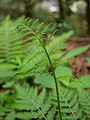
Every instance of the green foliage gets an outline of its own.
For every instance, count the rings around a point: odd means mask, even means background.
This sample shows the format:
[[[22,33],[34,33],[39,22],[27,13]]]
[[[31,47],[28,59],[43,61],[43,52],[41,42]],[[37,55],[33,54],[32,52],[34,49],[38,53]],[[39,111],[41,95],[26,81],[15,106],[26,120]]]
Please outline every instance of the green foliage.
[[[16,32],[15,31],[15,26],[17,26],[13,24],[16,24],[12,22],[8,16],[2,24],[0,28],[0,44],[1,42],[0,47],[0,63],[4,63],[2,62],[9,63],[15,63],[15,60],[17,56],[20,57],[21,53],[20,52],[22,51],[18,51],[19,46],[20,48],[19,41],[20,43],[19,39],[20,39]]]
[[[79,120],[85,119],[83,120],[89,119],[90,112],[89,108],[90,110],[89,98],[90,100],[90,92],[88,91],[87,91],[80,89],[77,91],[77,89],[72,89],[66,88],[62,86],[59,87],[59,88],[61,104],[63,120],[65,119],[66,120],[66,119],[69,120],[74,120],[81,119]],[[53,104],[57,104],[56,102],[56,98],[55,91],[53,91],[52,94]]]
[[[40,40],[42,45],[43,44],[43,40],[44,36],[48,30],[50,26],[49,25],[45,26],[42,22],[36,29],[35,25],[36,27],[38,20],[34,21],[30,19],[31,20],[27,19],[18,27],[19,33],[20,31],[21,38],[25,38],[25,41],[23,42],[28,43],[24,45],[26,46],[30,45],[31,52],[29,52],[29,56],[28,54],[24,60],[23,59],[22,65],[20,71],[18,71],[18,75],[21,75],[18,77],[21,77],[28,76],[32,74],[33,75],[40,72],[44,71],[49,65],[47,58],[47,57],[44,52],[42,47],[39,42]],[[90,46],[86,46],[84,47],[78,48],[74,50],[69,51],[68,53],[64,51],[63,53],[62,49],[64,49],[66,47],[64,43],[65,40],[69,38],[72,34],[74,32],[70,31],[72,32],[65,33],[59,37],[56,37],[54,40],[52,36],[54,33],[51,33],[53,34],[47,36],[47,40],[46,44],[44,44],[49,55],[52,60],[52,64],[53,62],[56,68],[57,64],[58,66],[64,63],[68,62],[68,60],[63,61],[58,59],[60,58],[61,57],[63,59],[70,58],[79,54],[86,51],[89,47]],[[55,61],[56,61],[58,60],[58,62],[55,63]],[[28,42],[30,40],[33,42]],[[28,37],[27,35],[31,35],[29,36]],[[52,39],[51,41],[49,40]],[[26,38],[25,36],[26,36],[27,36]],[[60,52],[61,50],[61,54]]]
[[[22,119],[26,120],[33,119],[39,119],[43,120],[43,119],[47,120],[51,118],[53,119],[56,116],[54,116],[56,112],[56,106],[54,106],[51,104],[51,98],[49,92],[47,95],[45,87],[39,94],[37,88],[33,87],[30,87],[29,84],[26,84],[22,86],[18,85],[16,85],[15,88],[16,92],[14,94],[14,100],[12,104],[9,104],[9,105],[11,108],[11,110],[8,110],[8,109],[4,107],[5,108],[1,108],[0,114],[1,118],[2,119],[6,118],[6,120],[14,119],[15,120],[15,118],[19,119],[23,120]],[[54,109],[52,108],[54,107]]]
[[[59,91],[59,95],[61,107],[61,111],[63,120],[78,120],[76,119],[83,120],[90,119],[90,92],[86,90],[82,89],[83,88],[89,88],[90,86],[89,81],[90,77],[89,75],[80,77],[79,79],[74,78],[71,69],[63,64],[69,62],[67,59],[82,53],[86,51],[89,47],[90,46],[86,46],[67,52],[63,50],[66,46],[65,45],[65,41],[71,36],[73,32],[69,32],[65,33],[59,37],[57,36],[53,37],[51,36],[55,33],[54,32],[47,35],[47,40],[44,44],[43,39],[47,32],[50,26],[50,25],[45,26],[43,23],[39,24],[38,26],[36,25],[38,21],[35,21],[27,19],[23,22],[22,18],[17,20],[15,23],[12,21],[7,17],[5,21],[3,23],[0,28],[0,64],[0,83],[4,78],[5,84],[1,85],[2,87],[6,88],[10,88],[0,92],[0,120],[17,120],[15,119],[24,120],[31,120],[35,119],[44,120],[59,120],[59,115],[57,102],[57,98],[54,80],[52,73],[52,68],[50,72],[48,69],[52,66],[50,66],[46,55],[45,52],[42,48],[43,44],[47,51],[52,63],[54,67],[54,71],[57,79]],[[31,86],[26,81],[28,76],[33,76],[35,77],[33,85]],[[15,30],[14,31],[16,25],[20,23],[21,22],[22,22],[19,26],[18,28],[19,32],[19,35],[17,34]],[[21,81],[18,80],[20,77],[20,80],[23,78],[23,80]],[[9,79],[10,80],[11,79],[11,81],[5,81]],[[11,78],[13,77],[13,81]]]
[[[39,95],[37,89],[38,88],[28,87],[30,86],[22,87],[18,85],[17,87],[16,85],[16,91],[17,91],[15,103],[13,106],[13,108],[17,110],[18,111],[16,115],[18,118],[23,119],[27,119],[25,120],[32,118],[42,118],[42,117],[46,119],[45,115],[44,115],[47,111],[45,110],[49,110],[50,105],[49,104],[49,98],[50,97],[46,96],[46,91],[44,88],[40,93]],[[23,111],[28,111],[25,113],[23,113]],[[28,112],[31,111],[30,113]]]
[[[54,88],[55,87],[54,82],[54,80],[52,76],[47,74],[44,74],[40,75],[38,73],[34,80],[34,83],[39,84],[46,88]]]
[[[71,69],[66,67],[60,66],[62,67],[60,67],[55,70],[56,76],[58,80],[59,81],[65,86],[69,88],[89,88],[90,86],[90,81],[89,83],[90,77],[90,75],[80,76],[82,77],[76,78],[74,77],[71,72]],[[54,81],[53,77],[51,75],[43,74],[41,75],[37,75],[34,81],[36,84],[39,84],[43,86],[43,87],[50,88],[55,88]],[[62,70],[66,72],[63,74]],[[67,71],[68,69],[68,73]],[[64,69],[61,69],[62,68]]]
[[[86,117],[84,115],[86,114],[87,119],[90,119],[90,102],[89,104],[90,98],[90,92],[83,89],[78,89],[79,103],[81,107],[83,112],[84,112],[83,116]]]
[[[40,93],[38,93],[38,89],[36,87],[32,87],[28,84],[25,84],[21,86],[18,83],[15,87],[15,91],[12,95],[13,98],[14,96],[14,99],[12,103],[11,104],[9,99],[4,102],[5,106],[10,106],[8,107],[1,107],[0,111],[0,115],[1,119],[5,119],[7,120],[14,119],[12,120],[18,119],[22,120],[37,119],[44,120],[42,119],[49,120],[54,120],[52,119],[58,120],[59,118],[58,112],[57,109],[57,100],[55,88],[53,88],[53,90],[47,93],[45,88],[44,87]],[[83,120],[81,119],[85,120],[90,118],[90,92],[82,89],[70,89],[63,86],[59,84],[58,83],[59,87],[59,91],[61,103],[61,107],[63,120],[71,120],[75,119],[76,120],[78,119]]]
[[[86,76],[82,76],[78,79],[79,83],[77,86],[78,88],[82,87],[80,88],[89,88],[90,86],[90,75],[84,75]]]
[[[28,21],[28,23],[27,22],[27,19],[25,22],[28,24],[28,27],[26,24],[21,24],[23,25],[19,26],[19,28],[22,38],[26,36],[28,37],[25,40],[26,44],[31,38],[32,42],[29,43],[24,46],[30,45],[31,48],[30,49],[32,50],[26,57],[23,61],[22,64],[21,69],[22,70],[18,71],[18,75],[20,75],[21,77],[29,75],[34,74],[40,71],[40,68],[43,72],[43,68],[45,71],[45,69],[49,64],[47,58],[47,57],[44,52],[42,47],[41,47],[39,42],[38,39],[42,41],[43,44],[43,38],[46,32],[47,32],[47,28],[50,26],[48,25],[45,27],[43,27],[43,23],[40,24],[36,29],[37,30],[33,29],[35,28],[35,24],[38,22],[36,21],[32,24],[33,21],[32,20]],[[60,46],[59,44],[61,39],[62,40],[69,38],[69,37],[72,33],[73,32],[68,32],[70,33],[67,33],[63,35],[58,39],[57,38],[55,42],[53,39],[50,43],[49,40],[51,37],[51,35],[49,35],[47,39],[48,45],[46,42],[46,48],[52,60],[53,63],[56,59],[60,58],[59,57],[59,52],[61,48],[62,50],[65,46],[62,42]],[[31,34],[31,36],[28,36],[26,35]],[[31,30],[29,27],[31,24]],[[31,22],[30,25],[29,22],[30,22]],[[56,48],[57,45],[57,50]],[[23,73],[24,70],[24,75]],[[35,32],[33,31],[35,30]],[[21,76],[22,74],[23,76]]]
[[[14,76],[15,74],[15,69],[18,69],[20,64],[19,60],[20,62],[20,60],[23,56],[23,51],[17,49],[21,48],[20,47],[20,42],[21,42],[20,38],[15,30],[16,29],[16,25],[21,21],[22,21],[23,18],[18,19],[16,22],[11,21],[9,16],[7,16],[5,20],[3,22],[0,27],[0,78],[3,78],[3,81],[6,77],[9,78],[10,78]],[[2,82],[1,80],[0,82]]]
[[[16,33],[15,29],[16,25],[20,23],[23,19],[24,18],[20,18],[15,22],[11,21],[9,17],[7,17],[2,24],[0,28],[0,54],[0,68],[1,74],[0,78],[4,78],[9,77],[9,78],[15,76],[16,73],[17,75],[17,76],[21,78],[34,75],[37,73],[41,73],[42,71],[46,71],[48,65],[49,68],[49,64],[46,56],[40,44],[37,39],[37,37],[43,41],[45,33],[46,35],[48,30],[49,33],[49,28],[51,28],[49,25],[45,26],[42,22],[41,24],[36,21],[35,22],[32,20],[33,21],[29,20],[28,22],[28,19],[20,26],[19,27],[21,33],[21,37]],[[59,37],[50,37],[53,35],[48,35],[47,38],[47,42],[45,46],[55,67],[67,62],[69,61],[65,59],[68,58],[72,57],[81,53],[88,49],[88,46],[82,48],[78,48],[67,53],[66,51],[62,51],[62,49],[66,47],[64,43],[70,37],[72,33],[72,30],[71,32],[65,33]],[[25,47],[25,52],[24,50],[21,46],[23,43]],[[66,60],[61,60],[59,59],[60,57]],[[31,31],[29,30],[30,25],[31,25]],[[30,21],[31,21],[31,22],[29,26],[29,23]],[[22,38],[24,40],[19,40]],[[35,34],[31,33],[34,32]],[[30,36],[28,35],[31,34]],[[27,44],[24,43],[29,43]],[[24,56],[25,54],[25,58]],[[24,74],[23,72],[24,70]],[[50,40],[51,39],[51,42]],[[79,53],[78,52],[79,50]]]
[[[67,59],[75,56],[82,53],[83,52],[85,52],[89,47],[90,49],[90,45],[88,46],[80,47],[70,51],[64,56],[64,59]]]

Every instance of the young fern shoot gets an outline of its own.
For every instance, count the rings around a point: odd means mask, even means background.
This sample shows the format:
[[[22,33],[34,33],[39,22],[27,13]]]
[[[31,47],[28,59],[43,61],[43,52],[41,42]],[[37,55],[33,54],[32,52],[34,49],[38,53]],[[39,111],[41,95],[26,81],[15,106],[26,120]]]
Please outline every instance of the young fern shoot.
[[[47,31],[49,27],[49,26],[48,24],[45,28],[43,25],[43,23],[39,24],[36,30],[34,28],[35,26],[38,22],[38,20],[37,20],[33,22],[34,21],[30,19],[26,19],[23,24],[21,24],[18,28],[21,34],[25,35],[24,36],[30,35],[32,36],[28,36],[30,37],[25,40],[28,41],[29,39],[33,39],[34,40],[39,41],[39,42],[44,50],[45,53],[48,59],[50,66],[52,70],[52,75],[54,78],[56,89],[57,98],[58,108],[59,112],[60,120],[62,120],[62,117],[60,105],[59,94],[57,81],[56,76],[55,74],[53,65],[50,57],[48,51],[45,46],[42,40]],[[51,37],[53,34],[49,37],[51,38]]]

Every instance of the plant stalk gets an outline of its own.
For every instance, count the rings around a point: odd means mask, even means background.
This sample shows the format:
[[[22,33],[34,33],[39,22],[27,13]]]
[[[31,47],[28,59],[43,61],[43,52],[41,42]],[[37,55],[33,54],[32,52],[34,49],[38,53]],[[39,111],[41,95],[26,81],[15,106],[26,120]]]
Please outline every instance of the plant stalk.
[[[60,106],[59,93],[57,81],[55,73],[53,68],[54,68],[49,55],[44,45],[41,41],[40,39],[39,41],[43,48],[48,58],[50,65],[52,69],[52,74],[54,78],[56,88],[57,100],[58,104],[58,108],[59,112],[60,120],[62,120],[61,110]]]
[[[53,68],[54,68],[49,55],[47,51],[47,50],[42,42],[33,31],[34,30],[32,30],[26,26],[26,28],[32,32],[36,37],[39,41],[43,48],[47,56],[49,62],[52,69],[52,74],[54,78],[56,88],[57,100],[58,104],[58,108],[59,112],[60,120],[62,120],[61,110],[60,106],[59,93],[57,81],[57,79]]]

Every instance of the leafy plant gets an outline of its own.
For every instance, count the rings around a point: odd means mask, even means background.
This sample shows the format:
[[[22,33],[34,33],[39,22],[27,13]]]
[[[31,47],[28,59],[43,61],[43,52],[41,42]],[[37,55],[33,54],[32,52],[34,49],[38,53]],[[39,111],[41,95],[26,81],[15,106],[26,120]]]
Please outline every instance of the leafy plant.
[[[40,93],[38,93],[38,89],[36,87],[32,87],[28,84],[25,84],[21,86],[18,84],[16,85],[15,86],[15,92],[10,96],[9,97],[8,92],[6,93],[3,92],[3,95],[0,94],[0,99],[2,98],[4,102],[3,103],[4,107],[2,106],[1,105],[0,115],[1,119],[5,119],[6,117],[6,120],[15,119],[27,120],[32,119],[37,119],[44,120],[42,119],[50,120],[54,120],[52,119],[59,120],[59,115],[57,109],[57,100],[55,88],[54,88],[49,92],[47,94],[46,89],[47,88],[43,88]],[[81,120],[85,120],[90,118],[90,92],[79,88],[80,89],[70,89],[64,86],[60,85],[60,83],[58,83],[59,87],[59,92],[61,103],[62,116],[63,120],[75,120],[79,119]],[[10,98],[14,97],[12,98],[14,99],[10,99]],[[8,99],[6,99],[7,97]]]
[[[17,119],[24,120],[35,119],[44,120],[42,119],[50,120],[54,120],[52,119],[59,120],[60,118],[60,113],[58,110],[59,103],[60,103],[61,115],[61,119],[66,120],[76,120],[78,119],[83,120],[90,119],[90,92],[83,89],[81,88],[88,88],[89,86],[90,85],[86,83],[89,81],[89,74],[88,76],[84,76],[78,79],[74,78],[71,69],[63,64],[69,62],[69,60],[66,60],[81,53],[86,51],[89,47],[90,46],[86,46],[79,48],[75,49],[71,51],[67,52],[63,50],[66,47],[64,43],[72,34],[73,33],[72,31],[67,33],[65,33],[59,37],[58,36],[52,37],[55,32],[51,33],[47,36],[47,41],[44,43],[43,39],[50,26],[51,25],[46,26],[42,23],[37,26],[38,21],[34,21],[30,19],[26,19],[25,21],[22,21],[22,19],[18,20],[15,24],[16,25],[21,22],[23,22],[18,26],[18,30],[19,36],[13,31],[12,26],[14,26],[13,22],[8,18],[7,19],[3,25],[7,25],[9,21],[10,27],[10,35],[7,34],[8,41],[5,39],[8,43],[5,48],[5,44],[0,45],[1,52],[2,51],[7,51],[7,45],[9,44],[9,54],[10,59],[7,61],[5,52],[2,52],[2,54],[0,54],[1,61],[0,66],[1,66],[0,70],[3,74],[3,76],[0,75],[2,82],[2,78],[6,79],[11,79],[13,76],[14,84],[12,80],[11,81],[11,83],[7,81],[7,84],[2,85],[2,87],[4,87],[9,86],[8,90],[2,91],[0,94],[0,119],[2,120],[6,119],[7,120],[13,120]],[[3,28],[5,27],[1,26],[0,30],[0,37],[1,43],[5,43],[1,41],[3,41],[6,34],[4,35],[6,29],[7,31],[7,27],[3,30]],[[33,76],[34,82],[32,86],[31,86],[27,82],[27,77],[30,77]],[[56,84],[58,89],[58,93],[55,85],[54,80],[56,80]],[[8,75],[11,75],[10,70],[15,73],[11,76]],[[6,75],[5,77],[4,75],[5,71],[8,71]],[[57,101],[57,94],[58,96],[58,104]],[[2,33],[1,31],[2,29],[3,31]],[[19,79],[21,80],[23,81],[19,81]],[[20,54],[16,54],[19,53],[20,51]],[[87,82],[84,81],[87,80]]]
[[[46,54],[46,56],[48,59],[50,66],[52,70],[52,75],[55,81],[56,90],[57,98],[58,105],[59,109],[59,113],[60,119],[62,119],[60,107],[59,104],[60,106],[59,95],[58,97],[59,93],[58,90],[58,86],[55,73],[54,71],[54,67],[51,60],[50,55],[50,53],[53,51],[51,50],[56,48],[56,45],[55,47],[56,44],[53,44],[53,41],[52,43],[45,46],[43,43],[42,38],[43,40],[43,36],[44,36],[47,29],[45,29],[49,26],[47,26],[43,29],[41,30],[43,31],[40,31],[43,25],[43,23],[42,23],[38,26],[36,30],[34,30],[34,27],[37,22],[38,21],[32,22],[32,20],[25,19],[27,20],[20,26],[19,27],[19,31],[26,36],[28,34],[33,34],[33,36],[29,37],[30,40],[30,38],[35,41],[36,41],[36,45],[38,45],[40,43]],[[74,51],[75,56],[78,50],[80,54],[81,52],[81,48],[77,49]],[[84,51],[90,47],[84,47],[83,50]],[[55,52],[54,50],[54,54],[57,53],[58,49],[58,44],[57,45],[57,51]],[[59,42],[57,41],[54,42],[57,43]],[[65,35],[67,36],[70,34]],[[48,40],[50,39],[49,37]],[[26,41],[28,40],[27,38]]]
[[[9,78],[10,78],[14,76],[15,74],[15,69],[18,69],[19,67],[19,62],[20,60],[23,56],[22,51],[18,51],[18,49],[20,46],[20,38],[15,30],[16,26],[22,19],[19,19],[15,22],[12,21],[8,15],[5,20],[3,22],[0,27],[0,79],[4,78],[3,79],[3,81],[6,77]],[[0,82],[2,82],[1,79]]]

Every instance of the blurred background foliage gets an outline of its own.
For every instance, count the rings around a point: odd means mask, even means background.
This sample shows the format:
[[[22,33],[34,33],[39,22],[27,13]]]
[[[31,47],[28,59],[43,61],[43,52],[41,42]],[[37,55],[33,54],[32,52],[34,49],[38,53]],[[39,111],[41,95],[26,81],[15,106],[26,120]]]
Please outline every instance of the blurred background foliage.
[[[53,23],[55,29],[58,28],[60,29],[59,32],[60,30],[59,34],[60,34],[64,31],[72,30],[72,28],[75,32],[74,31],[74,36],[86,36],[90,29],[89,25],[90,21],[89,8],[90,10],[90,0],[0,0],[0,20],[3,20],[5,16],[9,14],[13,20],[20,16],[23,16],[37,19],[38,18],[42,21],[46,22],[47,23]]]
[[[72,113],[72,109],[74,110],[73,113],[75,113],[75,118],[79,120],[85,120],[90,118],[90,75],[90,0],[0,0],[0,109],[0,120],[5,120],[3,119],[9,120],[13,119],[14,120],[16,116],[18,120],[19,119],[31,119],[36,119],[35,117],[39,115],[38,113],[39,109],[35,108],[35,112],[33,112],[33,117],[31,112],[35,106],[33,107],[34,104],[27,102],[28,99],[34,101],[36,106],[38,105],[37,98],[38,96],[39,103],[42,103],[42,106],[38,107],[42,110],[44,105],[46,107],[45,112],[45,116],[49,110],[46,111],[48,105],[55,103],[55,109],[57,105],[55,102],[56,100],[56,92],[55,88],[54,83],[50,80],[53,80],[52,72],[55,70],[55,74],[57,78],[61,97],[60,99],[62,104],[65,115],[65,119],[63,120],[68,120],[73,119],[71,115]],[[44,52],[37,38],[38,38],[39,37],[47,50],[52,62],[53,66],[50,66],[48,62],[47,56],[45,56]],[[55,90],[50,96],[52,96],[52,101],[47,100],[47,96],[51,89]],[[55,114],[51,111],[51,116],[50,120],[53,116],[55,120],[57,120],[57,115],[56,117],[57,109],[53,110]],[[59,29],[57,33],[53,37],[52,34],[57,29]],[[43,98],[46,98],[47,103],[46,105]],[[30,19],[26,19],[24,24],[24,18],[26,18],[29,17]],[[44,86],[44,92],[40,92]],[[29,105],[33,108],[27,109]],[[35,92],[32,87],[36,87]],[[40,21],[35,22],[37,18]],[[52,25],[48,26],[49,23],[52,23]],[[33,19],[30,24],[31,17]],[[67,107],[66,102],[69,103]],[[50,105],[48,109],[52,108]],[[45,24],[40,23],[43,21]],[[47,31],[47,25],[49,29]],[[31,27],[31,30],[27,29]],[[85,88],[85,91],[81,89]],[[81,99],[81,102],[77,101]],[[27,114],[23,114],[24,111]],[[80,89],[77,90],[77,88],[82,88]],[[28,114],[28,109],[29,111],[30,114]],[[71,34],[73,36],[70,38]],[[72,96],[75,94],[75,97]],[[40,93],[39,95],[36,93]],[[77,111],[80,110],[80,112]]]

